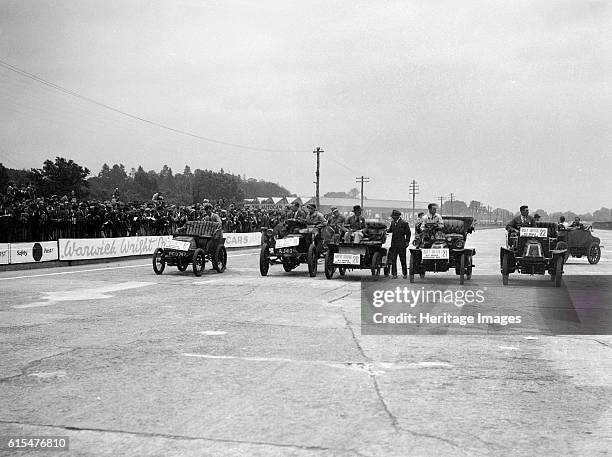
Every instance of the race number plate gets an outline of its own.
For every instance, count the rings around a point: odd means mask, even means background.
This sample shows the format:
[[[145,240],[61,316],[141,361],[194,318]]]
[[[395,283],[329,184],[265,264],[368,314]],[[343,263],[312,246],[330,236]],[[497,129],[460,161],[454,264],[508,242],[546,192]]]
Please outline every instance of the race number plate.
[[[164,247],[165,248],[169,249],[173,249],[183,251],[188,251],[191,243],[187,242],[174,240],[169,240],[165,242]]]
[[[548,231],[548,229],[544,227],[545,228],[535,227],[521,227],[520,230],[520,236],[523,237],[547,237]]]
[[[277,239],[275,243],[275,248],[279,249],[287,247],[298,246],[300,238],[298,237],[288,237],[290,238]]]
[[[449,259],[449,249],[445,248],[441,248],[443,249],[422,249],[422,259]]]
[[[356,254],[350,254],[334,253],[333,264],[356,265],[360,265],[360,255]]]

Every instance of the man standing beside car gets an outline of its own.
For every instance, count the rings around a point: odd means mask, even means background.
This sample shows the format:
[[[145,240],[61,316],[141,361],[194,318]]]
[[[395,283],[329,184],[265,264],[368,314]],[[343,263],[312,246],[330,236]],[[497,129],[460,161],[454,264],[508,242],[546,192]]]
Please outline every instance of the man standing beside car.
[[[386,231],[392,234],[391,243],[388,255],[388,262],[391,266],[391,272],[393,280],[397,278],[397,257],[399,256],[402,269],[403,278],[406,279],[407,275],[406,249],[409,245],[411,235],[411,231],[408,223],[401,218],[401,213],[397,210],[393,210],[391,214],[392,222],[390,228]]]

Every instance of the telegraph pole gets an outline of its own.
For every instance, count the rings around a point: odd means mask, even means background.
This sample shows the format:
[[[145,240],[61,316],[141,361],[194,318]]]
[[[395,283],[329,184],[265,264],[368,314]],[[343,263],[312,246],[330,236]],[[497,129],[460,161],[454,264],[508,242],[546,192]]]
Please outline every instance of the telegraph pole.
[[[412,212],[412,216],[413,222],[415,219],[415,198],[417,193],[418,195],[419,191],[419,187],[416,181],[416,180],[413,179],[410,184],[409,192],[412,197],[412,207],[413,205]]]
[[[451,216],[454,216],[454,212],[453,203],[455,195],[451,192],[450,196],[451,210]]]
[[[362,212],[363,210],[363,199],[364,201],[363,194],[363,187],[364,182],[367,183],[369,183],[369,179],[371,178],[362,176],[361,177],[357,177],[356,180],[357,183],[361,183],[361,202]]]
[[[312,152],[317,154],[316,171],[316,200],[317,210],[319,210],[320,206],[320,195],[319,191],[320,177],[320,153],[324,152],[320,147],[316,147],[316,149]]]
[[[442,211],[443,201],[445,197],[441,196],[438,197],[440,201],[440,214],[442,214]]]

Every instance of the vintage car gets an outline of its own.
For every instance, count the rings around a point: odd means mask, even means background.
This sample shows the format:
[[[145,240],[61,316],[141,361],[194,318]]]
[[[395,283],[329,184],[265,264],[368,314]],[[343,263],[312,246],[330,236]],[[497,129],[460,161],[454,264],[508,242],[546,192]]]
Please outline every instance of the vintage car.
[[[220,273],[225,272],[227,261],[227,253],[221,223],[208,221],[188,221],[184,226],[176,230],[172,240],[167,241],[162,248],[157,248],[153,255],[153,269],[156,274],[162,274],[166,265],[175,266],[182,272],[192,265],[193,273],[200,277],[207,261],[211,261],[214,269]]]
[[[359,243],[347,242],[341,241],[339,236],[334,236],[331,241],[327,244],[327,252],[325,258],[325,275],[327,279],[331,279],[337,268],[341,277],[347,270],[362,269],[370,269],[373,277],[379,277],[381,268],[386,264],[387,251],[383,246],[386,240],[387,225],[381,222],[371,221],[367,221],[363,230],[364,236]]]
[[[331,228],[326,226],[321,229],[307,225],[304,221],[296,219],[288,219],[278,225],[273,229],[262,226],[262,242],[260,252],[260,274],[265,277],[268,273],[270,265],[282,264],[285,271],[289,272],[296,268],[303,263],[307,263],[309,275],[315,278],[318,267],[318,260],[324,256],[325,252],[323,238]]]
[[[444,272],[454,269],[459,278],[461,284],[472,277],[474,249],[465,247],[467,235],[473,231],[473,218],[458,216],[442,216],[444,228],[440,229],[433,224],[427,224],[422,228],[422,232],[417,234],[410,250],[409,273],[409,279],[412,284],[416,275],[424,278],[427,271],[434,272]]]
[[[558,230],[558,241],[556,250],[567,249],[565,256],[565,262],[570,256],[580,258],[585,255],[590,264],[597,264],[601,257],[601,252],[600,239],[592,235],[592,226],[572,227],[564,229],[560,226]]]
[[[507,285],[509,280],[509,274],[515,272],[533,275],[537,274],[542,275],[548,272],[557,287],[561,286],[566,249],[558,249],[557,224],[550,222],[537,222],[535,227],[521,227],[519,232],[507,233],[506,247],[500,247],[500,266],[503,285]]]

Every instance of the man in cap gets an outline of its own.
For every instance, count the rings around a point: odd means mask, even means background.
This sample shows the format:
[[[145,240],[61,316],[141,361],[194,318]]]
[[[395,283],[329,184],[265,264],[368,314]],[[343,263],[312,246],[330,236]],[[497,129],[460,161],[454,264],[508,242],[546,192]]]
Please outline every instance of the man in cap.
[[[305,221],[309,226],[313,226],[319,229],[327,225],[327,223],[322,213],[316,210],[316,204],[311,203],[306,205],[308,212]]]
[[[349,216],[346,222],[350,228],[345,235],[344,242],[350,243],[353,236],[353,243],[359,243],[364,236],[363,231],[365,227],[365,219],[362,215],[362,209],[360,205],[355,205],[353,208],[353,215]]]
[[[393,210],[391,214],[392,222],[390,228],[386,231],[392,234],[391,243],[388,255],[388,262],[391,266],[391,272],[393,280],[397,278],[397,257],[399,256],[402,269],[403,278],[406,279],[407,275],[406,249],[409,245],[411,235],[411,231],[408,223],[401,218],[401,213],[397,210]]]
[[[327,224],[333,229],[336,234],[342,235],[348,230],[344,227],[345,221],[345,217],[339,213],[338,208],[334,206],[331,208],[331,212],[329,216]]]

